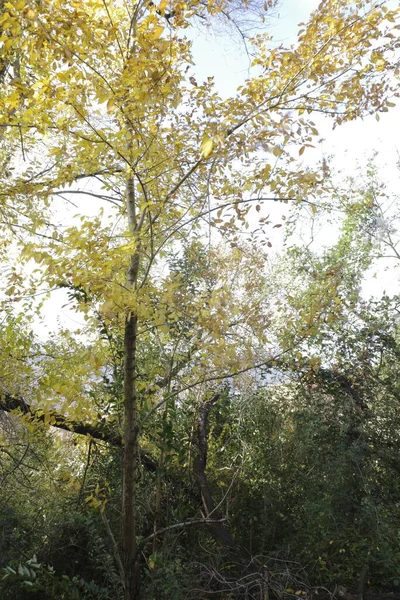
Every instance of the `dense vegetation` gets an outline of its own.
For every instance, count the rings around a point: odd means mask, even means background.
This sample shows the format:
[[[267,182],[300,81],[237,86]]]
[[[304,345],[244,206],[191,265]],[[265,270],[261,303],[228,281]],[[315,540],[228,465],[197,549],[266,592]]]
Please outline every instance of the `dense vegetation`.
[[[230,23],[246,38],[247,27],[255,31],[278,3],[271,0],[262,8],[247,2],[172,2],[0,0],[0,172],[1,258],[0,432],[0,596],[6,600],[254,599],[320,597],[326,592],[350,600],[351,594],[394,592],[400,587],[399,326],[400,299],[395,289],[369,299],[362,287],[377,267],[390,267],[396,279],[398,217],[396,199],[380,179],[373,159],[351,180],[335,174],[328,159],[312,166],[301,158],[319,137],[313,113],[332,119],[334,125],[390,110],[399,91],[398,12],[390,2],[323,0],[290,48],[276,47],[265,32],[245,41],[253,59],[253,73],[232,99],[221,99],[212,78],[198,83],[186,30]],[[49,329],[49,313],[59,310],[76,322]],[[328,223],[331,239],[323,244],[314,239],[314,232]]]

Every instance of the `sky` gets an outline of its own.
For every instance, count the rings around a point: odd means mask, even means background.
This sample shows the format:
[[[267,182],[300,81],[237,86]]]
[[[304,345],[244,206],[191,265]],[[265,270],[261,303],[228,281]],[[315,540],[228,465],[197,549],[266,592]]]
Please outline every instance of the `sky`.
[[[324,154],[335,154],[339,165],[349,171],[354,168],[357,162],[365,157],[370,157],[376,150],[379,154],[378,161],[381,166],[387,165],[390,172],[390,179],[394,178],[395,164],[398,159],[397,152],[400,147],[400,106],[397,106],[388,113],[381,115],[378,123],[374,116],[344,124],[332,131],[332,121],[315,115],[315,120],[324,142],[318,146],[319,158]],[[203,29],[193,36],[193,52],[196,65],[194,71],[199,80],[204,80],[210,76],[214,76],[217,89],[223,97],[229,97],[248,78],[250,62],[241,39],[234,29],[225,30],[225,36],[212,31],[205,38]],[[319,0],[282,0],[266,29],[273,37],[276,44],[288,45],[295,42],[299,23],[307,21],[311,11],[318,7]]]
[[[193,39],[193,52],[196,65],[195,72],[200,81],[214,75],[216,85],[219,92],[223,97],[228,97],[234,94],[238,86],[245,81],[249,73],[250,60],[246,52],[246,48],[240,35],[234,27],[222,27],[218,29],[213,30],[205,37],[204,28],[199,29],[191,35]],[[318,6],[319,0],[282,0],[279,9],[275,9],[264,29],[273,37],[276,44],[289,45],[295,41],[299,23],[308,20],[311,11]]]
[[[354,174],[358,166],[364,164],[375,154],[380,176],[387,182],[388,188],[394,196],[398,192],[399,172],[397,165],[400,154],[400,106],[398,105],[387,113],[381,113],[379,123],[374,115],[344,124],[333,131],[331,120],[320,115],[313,116],[322,140],[314,150],[308,150],[303,156],[305,163],[312,164],[328,156],[332,156],[335,170],[344,177]],[[211,32],[204,41],[204,31],[199,30],[193,41],[193,50],[196,65],[194,69],[199,81],[214,75],[217,90],[224,97],[229,97],[245,81],[249,74],[250,61],[240,36],[233,30],[226,31],[225,35]],[[276,10],[266,28],[276,44],[290,45],[295,42],[299,23],[307,21],[311,11],[318,7],[319,0],[282,0],[279,8]],[[369,274],[364,285],[364,294],[380,296],[383,291],[398,292],[398,279],[394,276],[390,264],[380,262],[375,270]],[[326,229],[320,229],[319,237],[326,243],[334,241],[334,231],[329,235]]]

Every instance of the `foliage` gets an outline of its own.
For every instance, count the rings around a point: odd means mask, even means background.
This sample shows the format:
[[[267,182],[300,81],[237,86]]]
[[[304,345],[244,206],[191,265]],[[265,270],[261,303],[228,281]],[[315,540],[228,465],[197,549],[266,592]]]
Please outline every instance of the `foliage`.
[[[139,599],[142,585],[156,598],[221,593],[224,583],[250,577],[244,558],[272,550],[319,564],[316,582],[341,576],[352,582],[366,560],[381,584],[394,564],[396,541],[381,536],[397,518],[395,485],[388,485],[388,506],[372,484],[378,475],[388,482],[395,465],[374,449],[398,437],[391,424],[397,421],[395,371],[398,332],[389,323],[394,300],[390,298],[373,312],[361,302],[362,270],[370,266],[377,247],[376,188],[369,182],[356,202],[339,200],[344,217],[338,242],[320,254],[293,247],[271,273],[268,269],[271,229],[283,226],[266,209],[277,201],[309,206],[313,215],[332,192],[327,163],[305,168],[298,160],[318,136],[312,113],[324,113],[335,126],[365,115],[388,111],[398,93],[398,10],[376,1],[323,0],[290,47],[274,47],[266,33],[256,33],[250,41],[254,69],[248,80],[227,101],[221,97],[212,78],[197,83],[188,28],[249,10],[249,3],[207,2],[38,1],[0,2],[0,153],[2,260],[7,264],[1,298],[5,317],[1,327],[1,408],[12,416],[5,418],[12,451],[5,450],[3,513],[12,515],[16,528],[7,529],[4,592],[10,597],[27,593],[66,597]],[[32,331],[55,295],[62,294],[81,327],[54,331],[47,339],[38,339]],[[196,589],[194,564],[205,565],[213,577]],[[263,562],[257,562],[256,581],[246,584],[246,593],[264,586]],[[203,542],[215,555],[218,542],[225,547],[220,559],[209,568]],[[373,517],[383,509],[382,528],[372,528]],[[200,556],[195,560],[189,548],[193,540]],[[360,233],[360,222],[370,233],[366,241]],[[165,543],[170,539],[176,555],[169,554]],[[264,17],[276,2],[265,3]],[[76,443],[71,432],[86,436]],[[267,395],[262,389],[275,378]]]

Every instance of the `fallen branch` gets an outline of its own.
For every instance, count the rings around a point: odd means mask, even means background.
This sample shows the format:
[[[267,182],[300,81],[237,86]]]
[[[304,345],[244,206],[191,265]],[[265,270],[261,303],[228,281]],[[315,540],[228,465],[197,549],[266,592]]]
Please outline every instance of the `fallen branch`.
[[[55,410],[51,410],[46,413],[29,405],[26,401],[21,398],[15,397],[5,393],[0,399],[0,410],[8,413],[15,412],[20,413],[33,422],[48,424],[53,427],[72,433],[82,435],[105,442],[115,447],[122,447],[122,438],[120,434],[105,428],[89,423],[80,422],[69,419]],[[151,472],[155,472],[158,466],[156,460],[146,453],[140,452],[141,461],[144,467]]]

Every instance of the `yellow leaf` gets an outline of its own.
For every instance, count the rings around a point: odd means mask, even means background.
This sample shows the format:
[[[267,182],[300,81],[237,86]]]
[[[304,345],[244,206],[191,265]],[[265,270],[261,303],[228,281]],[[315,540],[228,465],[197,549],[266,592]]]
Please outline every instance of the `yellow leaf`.
[[[4,48],[7,52],[13,45],[13,39],[7,39],[4,43]]]
[[[272,151],[273,155],[277,157],[281,156],[283,152],[283,151],[279,146],[275,146]]]
[[[149,34],[149,39],[154,40],[156,40],[160,38],[165,28],[160,25],[157,25]]]
[[[213,150],[213,140],[207,136],[203,136],[203,140],[200,148],[202,156],[204,159],[208,158],[211,154]]]
[[[115,98],[113,95],[107,102],[107,110],[108,112],[112,112],[115,106]]]
[[[65,72],[60,72],[56,74],[57,79],[63,83],[68,81],[69,79],[69,74]]]

